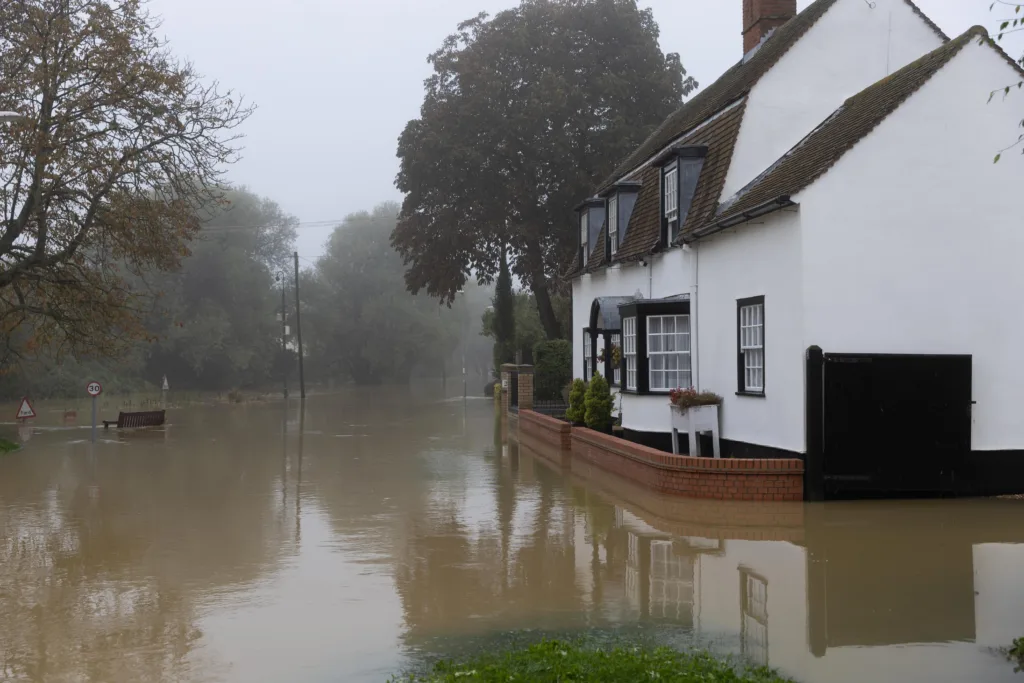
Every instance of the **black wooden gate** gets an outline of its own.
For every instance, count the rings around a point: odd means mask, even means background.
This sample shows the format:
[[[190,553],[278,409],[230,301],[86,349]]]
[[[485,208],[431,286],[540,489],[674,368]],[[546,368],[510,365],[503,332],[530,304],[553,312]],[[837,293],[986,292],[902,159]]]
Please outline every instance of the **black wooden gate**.
[[[825,498],[953,493],[958,471],[963,471],[971,446],[971,407],[972,361],[970,356],[827,354],[823,356],[821,393],[822,403],[822,472]]]

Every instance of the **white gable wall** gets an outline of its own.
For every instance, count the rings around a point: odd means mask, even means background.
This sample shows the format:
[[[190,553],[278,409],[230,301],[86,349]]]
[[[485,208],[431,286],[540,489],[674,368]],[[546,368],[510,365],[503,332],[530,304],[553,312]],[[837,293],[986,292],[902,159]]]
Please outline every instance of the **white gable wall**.
[[[1024,179],[1024,161],[1018,152],[1007,153],[998,165],[991,162],[996,153],[1017,138],[1024,93],[1015,89],[1004,103],[999,97],[986,105],[989,88],[1019,81],[1019,76],[995,50],[972,41],[925,85],[839,161],[833,169],[797,197],[804,229],[804,342],[821,346],[827,352],[973,354],[973,445],[974,450],[1024,449],[1024,424],[1019,415],[1024,380],[1024,270],[1024,216],[1020,200]],[[774,330],[768,313],[768,336]]]
[[[863,0],[838,0],[752,89],[722,197],[729,198],[758,176],[807,135],[852,95],[941,45],[943,40],[902,0],[874,0],[874,10]]]

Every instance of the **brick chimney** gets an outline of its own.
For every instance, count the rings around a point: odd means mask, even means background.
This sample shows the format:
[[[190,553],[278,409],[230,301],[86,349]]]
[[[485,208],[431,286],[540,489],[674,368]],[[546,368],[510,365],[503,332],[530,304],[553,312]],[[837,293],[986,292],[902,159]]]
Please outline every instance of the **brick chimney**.
[[[772,30],[785,24],[797,14],[797,0],[743,0],[743,27],[744,55],[752,49]]]

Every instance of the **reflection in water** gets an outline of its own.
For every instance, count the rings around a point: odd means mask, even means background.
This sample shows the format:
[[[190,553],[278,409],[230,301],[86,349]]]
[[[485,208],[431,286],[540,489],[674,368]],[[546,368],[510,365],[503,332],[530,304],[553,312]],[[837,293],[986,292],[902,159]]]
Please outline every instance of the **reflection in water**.
[[[585,466],[563,472],[556,458],[521,447],[495,421],[491,401],[430,401],[427,392],[379,391],[290,402],[171,411],[166,431],[112,434],[94,447],[82,441],[83,429],[40,423],[25,449],[0,460],[0,680],[167,681],[378,681],[414,662],[480,645],[511,631],[641,632],[677,643],[695,642],[779,668],[801,681],[1014,681],[1013,669],[991,650],[1024,634],[1024,520],[1021,501],[945,501],[806,505],[734,504],[664,498]]]

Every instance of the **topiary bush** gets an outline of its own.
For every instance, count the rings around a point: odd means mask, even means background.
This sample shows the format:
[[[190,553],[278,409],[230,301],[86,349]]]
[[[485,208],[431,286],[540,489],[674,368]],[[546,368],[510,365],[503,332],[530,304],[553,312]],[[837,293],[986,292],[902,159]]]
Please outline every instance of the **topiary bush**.
[[[613,421],[612,414],[614,401],[607,380],[598,372],[591,380],[586,391],[585,404],[585,424],[592,430],[609,433]]]
[[[569,399],[569,406],[566,412],[566,420],[576,424],[582,424],[585,419],[585,412],[586,410],[585,401],[587,390],[587,384],[581,379],[578,378],[573,380],[570,390]]]
[[[534,385],[535,397],[540,400],[556,400],[560,398],[562,389],[572,378],[572,366],[573,356],[571,343],[565,340],[550,340],[537,343],[533,349],[534,373]]]

